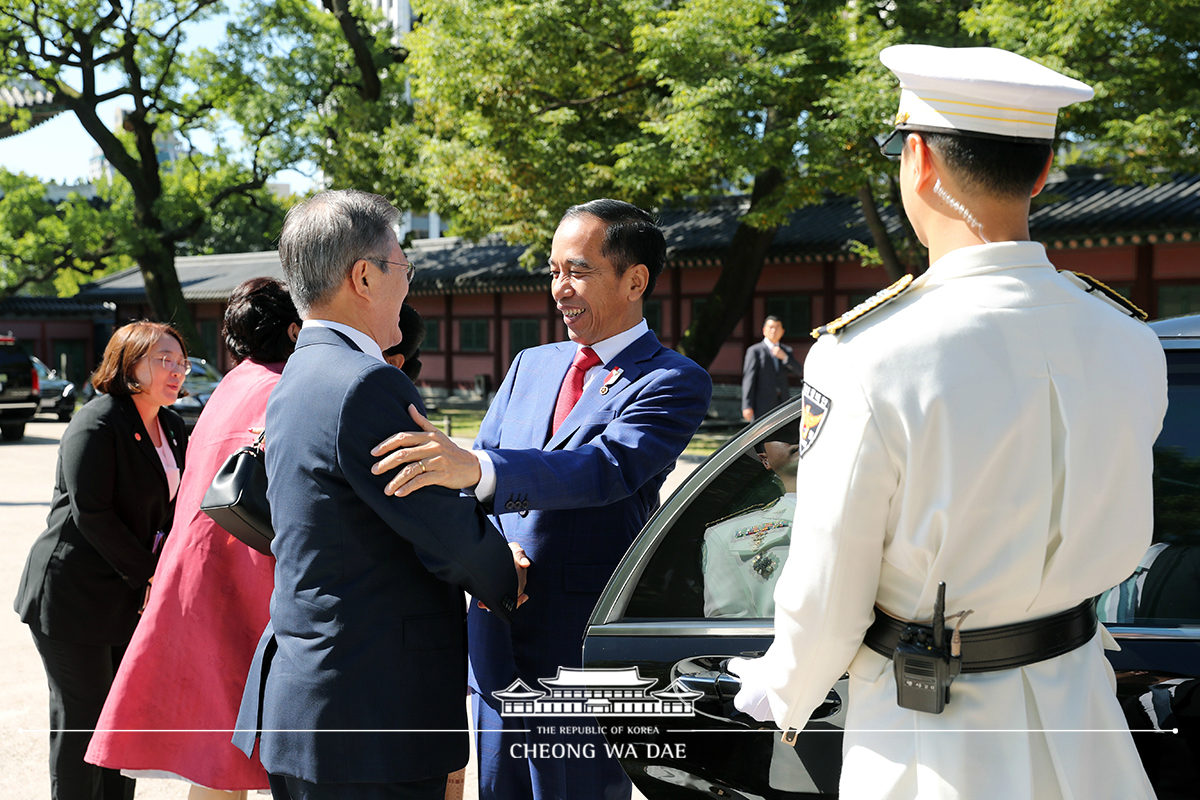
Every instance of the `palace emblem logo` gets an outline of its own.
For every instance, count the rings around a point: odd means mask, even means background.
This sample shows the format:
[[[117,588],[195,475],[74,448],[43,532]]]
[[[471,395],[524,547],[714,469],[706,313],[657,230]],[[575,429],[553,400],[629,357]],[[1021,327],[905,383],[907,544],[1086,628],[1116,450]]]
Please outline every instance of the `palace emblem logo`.
[[[658,692],[648,692],[659,681],[640,677],[639,667],[603,669],[578,669],[559,667],[556,677],[537,679],[547,691],[531,688],[518,678],[507,689],[491,692],[502,703],[501,716],[656,716],[694,716],[693,702],[704,694],[686,687],[677,680]]]

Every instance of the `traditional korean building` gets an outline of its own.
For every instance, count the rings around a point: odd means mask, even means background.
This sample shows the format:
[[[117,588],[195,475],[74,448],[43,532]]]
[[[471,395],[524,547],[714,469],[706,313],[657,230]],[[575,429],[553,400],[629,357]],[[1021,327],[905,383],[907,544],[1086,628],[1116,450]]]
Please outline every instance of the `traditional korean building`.
[[[1180,175],[1155,186],[1118,185],[1101,173],[1075,170],[1055,177],[1035,201],[1031,216],[1031,236],[1045,244],[1056,267],[1089,273],[1125,294],[1155,319],[1200,310],[1200,176]],[[426,320],[428,335],[422,350],[422,387],[430,396],[463,393],[479,396],[496,387],[520,349],[567,338],[549,293],[549,277],[543,268],[530,274],[517,263],[524,249],[491,237],[475,244],[451,237],[416,241],[406,251],[418,269],[408,298]],[[717,403],[735,404],[744,350],[761,336],[762,318],[771,313],[783,319],[787,341],[803,356],[811,344],[810,329],[837,316],[891,282],[882,268],[864,267],[852,251],[852,243],[872,241],[856,198],[830,197],[823,203],[796,210],[778,233],[760,277],[753,304],[709,368],[717,385]],[[661,215],[670,250],[668,264],[645,308],[648,322],[667,346],[676,346],[700,306],[707,301],[720,271],[720,257],[731,241],[746,201],[733,197],[706,209],[668,210]],[[281,274],[276,252],[176,259],[180,279],[210,353],[220,350],[218,334],[225,301],[233,287],[249,276]],[[130,270],[101,279],[83,289],[81,298],[116,303],[119,321],[148,314],[140,273]],[[901,224],[895,211],[885,210],[884,223],[893,231]],[[216,363],[225,370],[231,363],[223,352]]]
[[[0,301],[0,333],[12,333],[31,355],[36,356],[50,368],[58,370],[61,375],[81,387],[98,361],[111,333],[116,308],[114,304],[101,301],[83,301],[71,298],[13,296]]]

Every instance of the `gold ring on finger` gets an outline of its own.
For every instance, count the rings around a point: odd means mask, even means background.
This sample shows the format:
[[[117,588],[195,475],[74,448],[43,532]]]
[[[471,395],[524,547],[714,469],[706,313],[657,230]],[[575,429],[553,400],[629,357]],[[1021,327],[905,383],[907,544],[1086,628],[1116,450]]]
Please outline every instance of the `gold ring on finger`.
[[[423,461],[419,461],[417,462],[421,469],[422,474],[423,474],[427,471]]]

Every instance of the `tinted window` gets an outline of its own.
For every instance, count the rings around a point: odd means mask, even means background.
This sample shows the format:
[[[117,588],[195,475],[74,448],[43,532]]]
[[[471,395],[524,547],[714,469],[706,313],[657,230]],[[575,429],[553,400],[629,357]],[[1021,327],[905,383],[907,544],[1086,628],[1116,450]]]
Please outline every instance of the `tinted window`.
[[[1158,303],[1157,314],[1158,318],[1166,318],[1200,311],[1200,286],[1188,285],[1163,285],[1158,288]]]
[[[779,318],[785,330],[785,338],[790,339],[807,337],[812,327],[812,298],[806,295],[788,297],[773,297],[767,298],[765,304],[766,314],[775,316]]]
[[[660,340],[663,338],[662,323],[662,299],[644,300],[643,309],[643,315],[647,322],[648,327],[653,331]]]
[[[422,344],[422,350],[428,352],[441,352],[440,319],[424,319],[426,327],[426,336]]]
[[[534,318],[525,320],[515,319],[510,321],[510,356],[515,357],[520,351],[540,344],[540,322]]]
[[[489,351],[488,332],[488,320],[461,320],[460,325],[460,351],[465,352],[485,352]]]
[[[660,543],[642,575],[626,609],[625,618],[663,618],[774,617],[773,590],[787,556],[795,504],[797,422],[785,423],[737,453],[705,487],[693,487],[690,503],[671,528],[660,536]]]
[[[1109,623],[1172,627],[1183,624],[1200,624],[1200,352],[1172,350],[1167,352],[1169,404],[1162,432],[1154,447],[1154,542],[1132,577],[1101,597],[1100,618]]]

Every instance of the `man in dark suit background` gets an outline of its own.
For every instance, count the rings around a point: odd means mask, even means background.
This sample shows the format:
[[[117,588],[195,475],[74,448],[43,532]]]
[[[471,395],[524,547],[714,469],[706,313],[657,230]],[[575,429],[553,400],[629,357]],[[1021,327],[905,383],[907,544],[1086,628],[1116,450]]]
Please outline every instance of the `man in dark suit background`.
[[[408,418],[407,407],[422,403],[410,379],[383,360],[382,350],[401,340],[398,323],[412,270],[393,232],[399,212],[381,197],[354,191],[324,192],[289,211],[280,240],[280,258],[303,323],[294,351],[267,405],[266,458],[277,564],[270,622],[253,661],[233,742],[249,754],[256,730],[262,731],[259,747],[275,799],[443,798],[446,776],[467,763],[464,589],[488,604],[495,619],[507,622],[519,599],[524,570],[513,566],[516,555],[471,499],[437,486],[403,498],[384,495],[385,478],[372,475],[369,449]]]
[[[472,452],[461,450],[419,416],[425,434],[400,434],[376,453],[402,447],[376,468],[381,472],[406,463],[388,488],[401,494],[432,484],[470,490],[491,509],[494,521],[510,542],[519,543],[530,556],[536,589],[509,628],[498,615],[473,607],[469,613],[471,681],[476,720],[481,800],[576,800],[629,798],[632,786],[617,762],[605,756],[600,735],[566,731],[589,727],[589,718],[501,717],[495,693],[519,679],[532,688],[557,676],[559,668],[581,668],[583,631],[600,594],[635,536],[659,505],[658,491],[704,417],[711,397],[711,378],[697,363],[661,345],[643,318],[642,307],[664,266],[666,249],[662,232],[647,212],[617,200],[596,200],[568,209],[554,236],[550,259],[551,291],[571,340],[528,349],[517,355],[487,414]],[[565,745],[593,757],[548,757]]]
[[[802,376],[802,366],[794,357],[792,348],[780,342],[785,332],[782,322],[777,316],[766,316],[763,328],[763,340],[748,348],[744,361],[742,387],[742,416],[748,422],[760,418],[769,411],[780,405],[789,398],[788,373]]]

